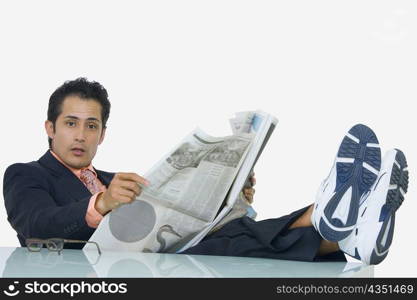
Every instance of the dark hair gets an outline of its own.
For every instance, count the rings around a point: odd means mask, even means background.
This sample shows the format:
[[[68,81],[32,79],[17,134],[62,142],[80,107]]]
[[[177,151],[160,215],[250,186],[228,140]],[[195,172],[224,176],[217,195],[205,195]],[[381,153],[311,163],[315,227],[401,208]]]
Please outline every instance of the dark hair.
[[[62,112],[62,104],[66,97],[71,96],[77,96],[83,99],[92,99],[100,103],[102,108],[101,113],[103,129],[106,128],[106,124],[109,117],[111,104],[108,99],[108,94],[105,88],[100,83],[93,81],[89,81],[85,78],[81,77],[71,81],[66,81],[51,94],[49,101],[47,119],[52,122],[55,130],[55,124],[58,117]],[[48,138],[49,146],[51,149],[52,139]]]

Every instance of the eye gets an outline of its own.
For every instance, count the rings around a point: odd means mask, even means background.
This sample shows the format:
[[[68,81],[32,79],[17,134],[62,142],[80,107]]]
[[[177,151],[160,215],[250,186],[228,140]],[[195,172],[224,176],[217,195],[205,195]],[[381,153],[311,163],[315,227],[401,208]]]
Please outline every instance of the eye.
[[[88,128],[91,129],[97,129],[97,125],[93,123],[89,123],[91,124],[88,124]]]
[[[73,127],[77,124],[75,122],[71,121],[67,121],[66,123],[69,127]]]

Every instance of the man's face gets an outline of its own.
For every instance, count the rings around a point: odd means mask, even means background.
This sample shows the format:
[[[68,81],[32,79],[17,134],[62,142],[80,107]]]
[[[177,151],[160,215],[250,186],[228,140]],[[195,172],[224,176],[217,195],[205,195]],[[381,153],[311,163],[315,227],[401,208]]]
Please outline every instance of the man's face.
[[[52,151],[56,154],[69,166],[76,169],[86,167],[90,164],[96,153],[98,145],[102,143],[105,131],[102,126],[101,111],[102,108],[99,102],[93,99],[82,99],[77,96],[67,96],[62,103],[62,111],[57,119],[54,127],[51,121],[45,121],[45,127],[48,135],[52,140]]]

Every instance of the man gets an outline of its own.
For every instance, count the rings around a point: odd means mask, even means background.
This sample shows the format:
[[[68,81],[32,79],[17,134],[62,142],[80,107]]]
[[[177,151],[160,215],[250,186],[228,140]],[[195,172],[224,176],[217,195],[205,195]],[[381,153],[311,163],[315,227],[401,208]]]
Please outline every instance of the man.
[[[374,132],[364,125],[356,125],[348,133],[342,143],[330,174],[319,189],[315,204],[294,212],[287,216],[257,222],[241,213],[228,218],[231,221],[219,227],[198,244],[182,253],[198,254],[245,256],[300,260],[306,261],[345,260],[343,252],[370,264],[379,263],[385,258],[392,240],[396,209],[400,206],[408,184],[408,173],[405,157],[399,149],[388,152],[381,165],[379,145]],[[146,179],[134,173],[110,173],[94,169],[92,162],[98,147],[104,139],[110,108],[107,92],[99,83],[81,78],[66,82],[51,95],[45,128],[49,138],[50,149],[37,161],[25,164],[14,164],[7,169],[4,176],[4,198],[9,221],[18,234],[21,245],[25,247],[25,238],[33,237],[42,238],[58,237],[62,238],[88,240],[105,214],[120,205],[132,202],[141,192],[141,186],[149,184]],[[243,190],[247,202],[253,202],[254,189],[250,187]],[[80,245],[66,245],[66,247],[80,248]],[[255,185],[255,178],[250,181]]]
[[[79,78],[65,83],[52,94],[49,101],[47,120],[45,126],[50,148],[38,161],[25,164],[20,163],[10,166],[6,171],[4,177],[4,198],[9,221],[18,234],[18,238],[22,246],[25,246],[25,239],[31,237],[42,238],[59,237],[69,239],[88,240],[105,214],[122,204],[131,202],[141,193],[141,185],[148,185],[147,180],[134,173],[119,173],[115,174],[97,170],[91,164],[98,147],[104,140],[110,108],[107,91],[98,83]],[[252,193],[249,189],[245,191],[249,201]],[[65,247],[79,248],[83,246],[74,244]]]

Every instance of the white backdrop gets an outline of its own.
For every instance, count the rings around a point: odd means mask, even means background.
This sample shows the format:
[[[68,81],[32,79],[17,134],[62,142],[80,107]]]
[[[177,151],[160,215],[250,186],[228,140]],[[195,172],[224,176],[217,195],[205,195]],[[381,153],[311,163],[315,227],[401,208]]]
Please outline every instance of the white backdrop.
[[[374,270],[376,276],[417,276],[416,263],[414,259],[417,183],[415,174],[417,143],[414,132],[416,125],[415,110],[417,70],[417,6],[415,1],[214,1],[16,1],[0,1],[0,35],[1,177],[9,164],[36,160],[47,150],[47,138],[43,128],[49,96],[63,81],[81,76],[98,81],[108,89],[112,106],[106,139],[99,149],[94,164],[97,168],[109,171],[132,171],[142,174],[169,149],[197,125],[213,135],[229,135],[228,119],[236,111],[260,109],[276,115],[280,123],[256,168],[257,186],[254,206],[258,213],[258,219],[277,217],[312,203],[318,185],[328,173],[342,137],[351,126],[359,122],[366,124],[376,131],[384,151],[396,146],[404,151],[409,162],[410,186],[405,202],[397,214],[396,234],[388,258]],[[18,246],[17,239],[2,205],[0,209],[1,246]]]

